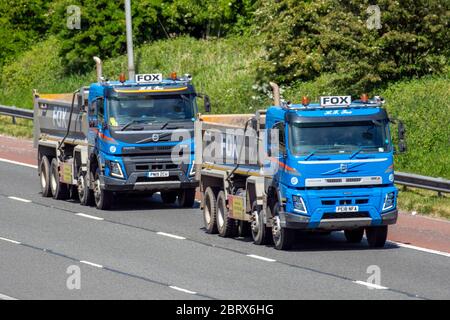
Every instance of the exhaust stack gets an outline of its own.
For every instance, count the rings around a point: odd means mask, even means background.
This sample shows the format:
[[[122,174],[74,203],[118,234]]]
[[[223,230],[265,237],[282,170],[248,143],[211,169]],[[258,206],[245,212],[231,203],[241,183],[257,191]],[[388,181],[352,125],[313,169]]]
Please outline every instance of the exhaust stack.
[[[278,85],[279,84],[273,83],[275,82],[270,82],[270,86],[271,86],[273,91],[274,105],[277,106],[281,106],[281,98],[280,89]]]
[[[93,58],[96,64],[97,76],[97,80],[99,83],[102,82],[103,78],[102,71],[102,60],[98,57],[96,56]]]

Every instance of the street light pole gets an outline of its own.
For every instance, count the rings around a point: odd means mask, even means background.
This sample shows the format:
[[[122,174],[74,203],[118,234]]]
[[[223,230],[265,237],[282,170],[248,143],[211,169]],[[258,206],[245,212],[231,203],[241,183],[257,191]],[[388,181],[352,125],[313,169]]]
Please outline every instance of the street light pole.
[[[135,77],[134,55],[133,48],[132,27],[131,5],[131,0],[125,0],[125,4],[126,26],[127,48],[128,64],[128,68],[129,80],[134,81]]]

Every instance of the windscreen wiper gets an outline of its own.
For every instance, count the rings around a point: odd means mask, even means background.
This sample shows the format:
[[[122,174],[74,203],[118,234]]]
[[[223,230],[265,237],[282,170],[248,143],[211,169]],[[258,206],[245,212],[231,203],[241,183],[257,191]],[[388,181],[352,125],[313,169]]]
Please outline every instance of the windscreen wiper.
[[[362,151],[365,149],[372,149],[377,147],[374,146],[361,146],[361,147],[351,154],[350,159],[354,158],[357,155]]]
[[[120,131],[124,131],[131,126],[135,124],[138,124],[144,122],[143,120],[133,120],[129,122],[123,126],[120,130]]]

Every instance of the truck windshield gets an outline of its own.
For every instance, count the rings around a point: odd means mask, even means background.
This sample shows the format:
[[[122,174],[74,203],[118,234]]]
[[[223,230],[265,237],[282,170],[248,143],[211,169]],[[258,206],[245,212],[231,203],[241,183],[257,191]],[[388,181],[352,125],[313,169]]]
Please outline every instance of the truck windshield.
[[[289,144],[291,153],[295,155],[324,154],[349,153],[364,153],[385,152],[389,151],[390,146],[390,142],[388,126],[386,122],[379,122],[365,121],[363,122],[345,122],[327,123],[305,124],[291,124],[289,127]]]
[[[123,97],[111,97],[108,104],[109,118],[109,125],[114,126],[123,126],[132,122],[144,124],[148,123],[161,122],[166,123],[172,121],[183,121],[192,119],[194,115],[194,108],[192,99],[188,96],[184,95],[166,95],[162,96],[146,95],[141,96]]]

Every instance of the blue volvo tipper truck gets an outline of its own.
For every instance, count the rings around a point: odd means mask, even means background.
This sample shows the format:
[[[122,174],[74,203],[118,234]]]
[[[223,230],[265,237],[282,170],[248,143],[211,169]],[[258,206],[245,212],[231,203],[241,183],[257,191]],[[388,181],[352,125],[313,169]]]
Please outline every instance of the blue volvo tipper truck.
[[[252,115],[214,116],[207,115],[197,120],[195,129],[197,176],[200,182],[205,230],[210,233],[217,233],[226,237],[251,233],[256,244],[264,244],[273,241],[276,249],[289,249],[293,243],[297,229],[325,233],[344,230],[347,241],[354,243],[361,242],[365,231],[368,244],[372,247],[383,247],[386,241],[388,225],[396,223],[398,190],[394,185],[394,151],[390,125],[394,120],[389,118],[380,98],[369,99],[365,94],[360,100],[352,101],[351,96],[321,97],[321,103],[313,104],[305,97],[300,105],[285,103],[279,100],[278,86],[274,85],[276,105]],[[406,150],[404,125],[398,120],[399,138],[399,153]]]
[[[34,136],[38,154],[38,168],[43,196],[47,197],[52,196],[56,199],[79,198],[82,205],[95,204],[98,209],[109,209],[117,193],[143,193],[149,195],[160,191],[162,200],[167,203],[173,203],[177,200],[182,207],[192,207],[195,197],[195,190],[198,184],[194,177],[193,152],[193,140],[183,138],[193,134],[194,122],[198,114],[197,99],[199,95],[192,84],[190,74],[179,77],[173,72],[167,80],[160,74],[136,75],[136,79],[126,81],[123,75],[116,81],[107,81],[102,76],[100,59],[96,57],[98,81],[71,94],[53,94],[41,95],[35,92],[34,99]],[[205,110],[209,109],[209,98],[204,94]]]

